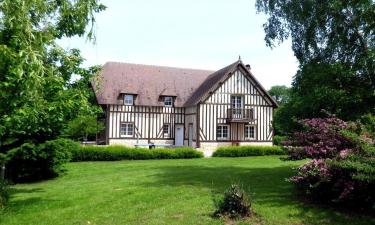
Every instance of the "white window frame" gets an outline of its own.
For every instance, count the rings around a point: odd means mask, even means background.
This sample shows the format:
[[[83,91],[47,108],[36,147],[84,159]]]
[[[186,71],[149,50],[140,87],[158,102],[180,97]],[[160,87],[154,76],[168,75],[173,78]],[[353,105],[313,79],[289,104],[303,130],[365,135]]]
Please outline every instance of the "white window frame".
[[[134,123],[128,122],[121,122],[120,125],[120,136],[123,137],[133,137],[134,135]]]
[[[231,95],[231,107],[234,109],[243,109],[244,107],[244,97],[241,95]]]
[[[244,130],[245,139],[248,140],[255,140],[256,138],[256,126],[254,125],[245,125]],[[250,134],[249,130],[246,129],[251,127],[252,129],[253,127],[253,137],[250,137],[249,134]]]
[[[173,97],[169,96],[164,96],[164,106],[167,107],[173,107]]]
[[[230,129],[229,125],[222,124],[218,124],[220,125],[217,125],[216,132],[216,136],[217,140],[228,140],[230,135],[229,136],[230,130]],[[227,129],[227,136],[224,136],[224,129],[222,128],[226,127]],[[219,129],[221,129],[221,134],[219,137]]]
[[[166,137],[170,137],[170,133],[171,129],[169,128],[171,128],[170,124],[163,124],[163,136]],[[165,133],[165,128],[164,130],[165,126],[167,126],[167,133]]]
[[[124,96],[124,105],[126,105],[130,106],[134,105],[134,95],[126,94]],[[131,97],[131,102],[129,101],[130,99],[126,99],[129,97]]]

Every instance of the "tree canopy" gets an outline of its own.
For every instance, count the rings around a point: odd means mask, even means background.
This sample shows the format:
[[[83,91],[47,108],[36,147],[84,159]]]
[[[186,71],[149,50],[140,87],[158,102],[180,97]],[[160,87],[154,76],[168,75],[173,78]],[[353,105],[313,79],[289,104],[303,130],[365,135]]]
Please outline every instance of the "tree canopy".
[[[270,95],[274,98],[279,105],[285,104],[285,103],[289,102],[290,96],[290,88],[284,85],[275,85],[277,86],[272,86],[269,91],[268,91]]]
[[[40,142],[51,139],[60,133],[64,123],[83,111],[90,112],[92,111],[89,101],[90,94],[86,91],[76,87],[81,84],[72,81],[72,76],[89,76],[94,70],[80,68],[83,60],[78,49],[65,50],[57,45],[56,40],[66,37],[85,36],[90,39],[94,37],[93,25],[95,21],[94,14],[106,8],[96,0],[53,0],[49,1],[41,0],[0,0],[0,141],[1,151],[18,146],[25,141]]]
[[[299,69],[293,80],[290,101],[285,106],[280,108],[276,120],[283,120],[285,126],[293,127],[291,125],[293,118],[297,119],[319,117],[322,109],[336,114],[344,120],[354,120],[367,113],[375,113],[375,3],[371,0],[350,0],[346,1],[336,0],[329,1],[315,0],[308,1],[288,0],[257,0],[256,5],[258,12],[262,12],[268,15],[268,20],[264,25],[266,45],[273,47],[289,38],[292,42],[292,48],[300,64]]]

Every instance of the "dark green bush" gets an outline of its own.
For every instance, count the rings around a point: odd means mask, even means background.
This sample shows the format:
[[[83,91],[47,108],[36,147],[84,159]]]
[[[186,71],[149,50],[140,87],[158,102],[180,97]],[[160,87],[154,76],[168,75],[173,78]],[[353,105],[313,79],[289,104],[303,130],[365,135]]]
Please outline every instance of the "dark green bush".
[[[26,143],[19,147],[11,150],[8,153],[9,160],[6,162],[7,172],[6,174],[7,178],[14,182],[28,182],[41,180],[58,176],[63,170],[63,164],[70,161],[71,157],[71,152],[80,147],[79,144],[67,139],[55,139],[57,140],[48,141],[37,146],[30,143]]]
[[[282,145],[282,142],[287,140],[287,138],[288,137],[284,136],[275,135],[273,138],[273,144],[276,145]]]
[[[105,161],[128,160],[135,160],[158,159],[171,159],[194,158],[199,158],[203,157],[203,153],[193,149],[189,148],[165,149],[152,149],[138,148],[134,148],[123,146],[82,146],[76,150],[72,151],[72,161]]]
[[[248,217],[251,215],[251,203],[249,198],[246,193],[240,186],[236,184],[232,184],[229,189],[224,192],[224,197],[217,202],[216,203],[217,210],[215,211],[214,215],[218,217],[225,217],[236,218],[243,217],[241,218]]]
[[[9,187],[6,181],[5,181],[0,178],[0,210],[4,208],[6,205],[9,199]]]
[[[284,147],[276,146],[229,146],[227,147],[221,147],[216,150],[213,154],[213,157],[243,157],[254,156],[273,155],[284,155],[287,153],[285,148]]]

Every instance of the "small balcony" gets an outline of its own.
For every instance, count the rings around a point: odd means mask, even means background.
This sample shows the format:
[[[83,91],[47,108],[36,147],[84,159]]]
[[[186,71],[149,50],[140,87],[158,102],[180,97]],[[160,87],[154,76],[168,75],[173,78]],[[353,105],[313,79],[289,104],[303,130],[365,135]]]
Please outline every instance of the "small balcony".
[[[236,122],[240,123],[245,122],[249,122],[253,120],[254,120],[254,116],[253,109],[235,108],[229,108],[227,111],[227,122]]]

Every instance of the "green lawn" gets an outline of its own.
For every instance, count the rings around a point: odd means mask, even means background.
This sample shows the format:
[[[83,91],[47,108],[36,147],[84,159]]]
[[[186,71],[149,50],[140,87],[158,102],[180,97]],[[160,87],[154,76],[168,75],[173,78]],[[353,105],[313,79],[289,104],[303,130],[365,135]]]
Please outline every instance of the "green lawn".
[[[249,158],[219,158],[180,160],[164,160],[70,163],[67,167],[67,174],[63,176],[53,180],[31,184],[17,185],[13,187],[13,193],[8,209],[0,215],[1,224],[100,224],[223,224],[223,221],[212,218],[210,214],[214,211],[213,197],[222,192],[232,182],[240,181],[245,187],[249,187],[253,201],[253,207],[259,217],[255,220],[248,220],[242,224],[362,224],[375,224],[375,219],[356,215],[349,216],[329,209],[316,206],[307,206],[295,199],[293,186],[284,180],[293,173],[290,167],[298,165],[298,162],[286,162],[280,161],[278,156],[265,156]]]

